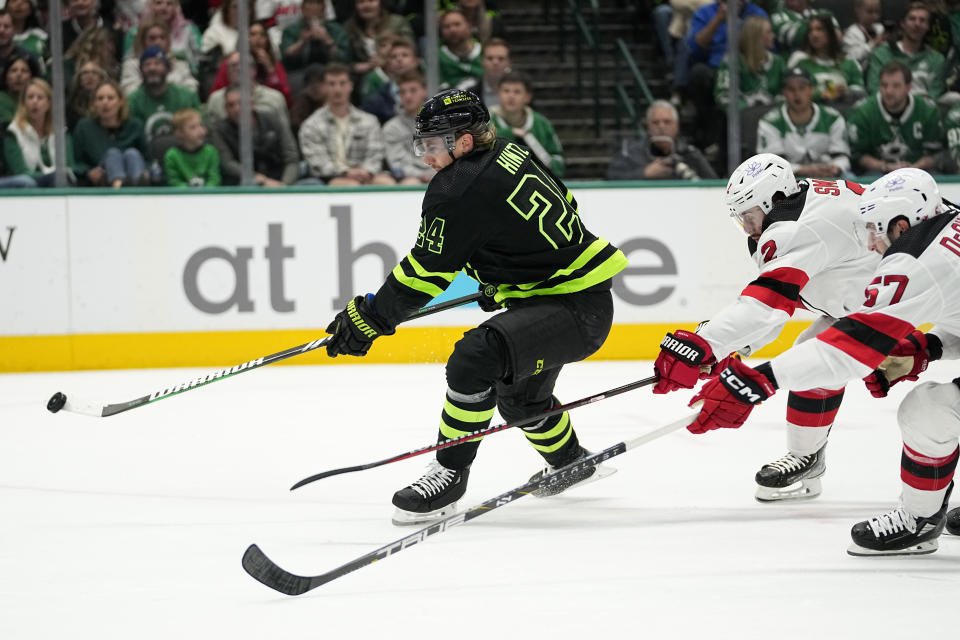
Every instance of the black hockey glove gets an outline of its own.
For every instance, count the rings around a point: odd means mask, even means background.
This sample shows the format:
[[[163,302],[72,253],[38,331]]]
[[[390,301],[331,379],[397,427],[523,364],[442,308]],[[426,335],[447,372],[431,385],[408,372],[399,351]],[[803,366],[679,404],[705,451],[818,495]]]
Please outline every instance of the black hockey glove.
[[[363,356],[367,353],[373,341],[381,335],[391,335],[393,331],[386,331],[383,327],[382,323],[370,307],[370,303],[373,299],[373,295],[368,293],[367,297],[358,296],[349,302],[344,310],[340,312],[326,328],[327,333],[332,334],[326,346],[327,356],[334,357],[340,355]]]
[[[479,284],[479,290],[481,295],[477,302],[483,311],[488,312],[494,312],[503,310],[503,307],[501,303],[495,301],[494,297],[497,292],[497,288],[491,284]]]

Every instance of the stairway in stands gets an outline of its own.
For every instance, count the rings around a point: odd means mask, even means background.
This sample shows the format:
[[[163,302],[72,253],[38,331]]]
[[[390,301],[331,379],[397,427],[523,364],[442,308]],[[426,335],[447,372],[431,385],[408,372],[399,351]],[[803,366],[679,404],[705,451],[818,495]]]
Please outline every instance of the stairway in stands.
[[[614,46],[615,38],[621,38],[626,42],[655,97],[667,97],[668,91],[663,76],[663,66],[650,23],[648,2],[633,0],[599,0],[599,12],[601,129],[598,137],[594,131],[592,53],[583,46],[582,53],[584,63],[582,96],[577,96],[575,53],[575,44],[579,35],[568,15],[564,17],[562,35],[560,26],[559,11],[567,6],[566,0],[515,0],[499,4],[511,52],[513,69],[530,74],[534,84],[534,108],[544,114],[554,125],[565,151],[567,162],[566,180],[604,180],[614,141],[622,137],[616,126],[617,106],[613,92],[617,55]],[[563,36],[566,42],[565,55],[561,57],[559,44]],[[630,128],[625,118],[621,118],[621,128]],[[642,114],[647,105],[637,105]],[[622,71],[621,81],[626,80],[626,72]]]

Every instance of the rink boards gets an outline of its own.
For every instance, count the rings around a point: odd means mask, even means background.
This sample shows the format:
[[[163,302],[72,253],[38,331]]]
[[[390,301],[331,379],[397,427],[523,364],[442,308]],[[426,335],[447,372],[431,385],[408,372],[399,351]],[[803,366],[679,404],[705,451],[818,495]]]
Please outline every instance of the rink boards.
[[[274,192],[222,190],[130,195],[99,191],[23,197],[4,193],[0,205],[0,371],[230,365],[322,337],[328,320],[356,293],[375,292],[387,274],[416,241],[422,192],[421,188]],[[604,359],[650,359],[665,331],[705,320],[732,299],[755,274],[743,234],[719,206],[723,187],[713,182],[686,188],[656,188],[579,185],[574,188],[584,226],[622,248],[631,265],[614,280],[615,326],[607,343],[594,357]],[[395,336],[377,342],[365,362],[427,362],[444,360],[461,332],[487,317],[476,305],[437,314],[400,328]],[[766,353],[775,353],[787,346],[806,323],[799,317]],[[476,285],[462,274],[440,300],[473,292]],[[301,364],[336,362],[315,351],[290,361]],[[960,200],[960,184],[944,186],[946,197]]]

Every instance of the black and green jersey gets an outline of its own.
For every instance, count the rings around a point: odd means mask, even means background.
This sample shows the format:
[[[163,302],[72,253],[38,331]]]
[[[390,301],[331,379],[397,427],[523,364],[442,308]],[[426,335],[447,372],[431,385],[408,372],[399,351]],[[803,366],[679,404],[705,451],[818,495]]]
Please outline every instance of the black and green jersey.
[[[610,288],[610,279],[628,265],[626,257],[616,246],[591,234],[582,224],[574,195],[525,146],[499,139],[491,149],[465,155],[434,175],[424,197],[419,233],[414,248],[394,269],[376,296],[375,312],[393,325],[444,291],[461,270],[481,283],[497,285],[497,301],[547,295],[562,295],[597,287]]]

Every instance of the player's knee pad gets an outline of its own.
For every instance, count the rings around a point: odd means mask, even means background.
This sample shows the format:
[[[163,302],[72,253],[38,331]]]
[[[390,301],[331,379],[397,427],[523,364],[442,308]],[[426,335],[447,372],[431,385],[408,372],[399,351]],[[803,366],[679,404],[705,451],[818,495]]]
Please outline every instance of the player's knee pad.
[[[486,327],[478,327],[467,332],[456,344],[453,352],[446,364],[446,379],[450,388],[462,393],[477,393],[489,388],[505,376],[506,349],[496,332]]]
[[[914,387],[907,395],[901,403],[898,410],[898,422],[902,432],[904,441],[910,448],[932,456],[947,455],[955,449],[960,432],[960,387],[951,383],[924,382]]]

